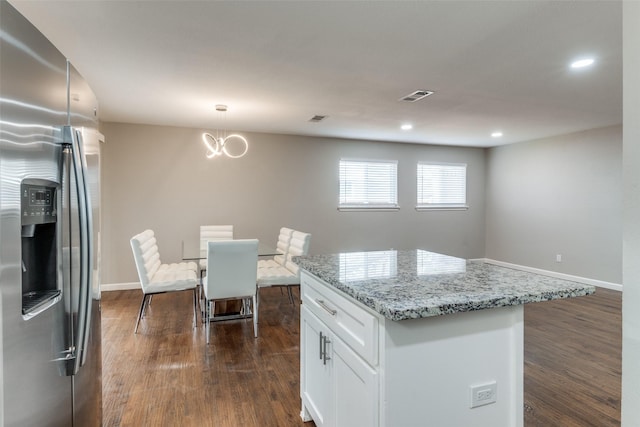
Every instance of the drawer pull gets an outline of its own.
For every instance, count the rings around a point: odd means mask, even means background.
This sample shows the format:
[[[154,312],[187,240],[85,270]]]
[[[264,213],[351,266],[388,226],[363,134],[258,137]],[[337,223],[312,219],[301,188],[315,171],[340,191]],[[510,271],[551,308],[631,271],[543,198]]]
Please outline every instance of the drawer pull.
[[[325,304],[324,300],[315,299],[316,303],[326,311],[332,316],[334,316],[337,314],[337,310],[333,309],[332,309]]]

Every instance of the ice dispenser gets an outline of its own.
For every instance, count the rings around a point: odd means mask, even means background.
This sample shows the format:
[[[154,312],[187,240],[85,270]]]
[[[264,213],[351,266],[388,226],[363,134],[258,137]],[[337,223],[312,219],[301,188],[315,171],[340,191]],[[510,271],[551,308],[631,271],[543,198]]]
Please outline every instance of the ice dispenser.
[[[37,179],[26,179],[21,184],[21,233],[22,255],[22,314],[26,317],[33,316],[59,300],[61,292],[58,275],[58,229],[58,200],[57,196],[58,186],[55,182]]]

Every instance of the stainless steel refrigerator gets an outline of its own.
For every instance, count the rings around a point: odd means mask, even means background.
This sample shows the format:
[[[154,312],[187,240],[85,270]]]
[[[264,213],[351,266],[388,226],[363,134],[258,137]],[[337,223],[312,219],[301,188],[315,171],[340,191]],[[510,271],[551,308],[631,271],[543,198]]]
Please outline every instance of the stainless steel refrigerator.
[[[80,427],[101,425],[102,414],[99,232],[100,228],[99,191],[100,149],[96,98],[88,85],[60,52],[33,26],[6,1],[0,1],[0,427],[73,426]]]

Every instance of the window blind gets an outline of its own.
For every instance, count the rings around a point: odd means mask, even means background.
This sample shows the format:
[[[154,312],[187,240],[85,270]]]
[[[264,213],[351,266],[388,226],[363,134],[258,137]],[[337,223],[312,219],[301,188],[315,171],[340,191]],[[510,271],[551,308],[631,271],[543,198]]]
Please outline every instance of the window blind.
[[[466,164],[422,163],[418,163],[417,168],[417,209],[465,209],[468,207],[466,203]]]
[[[341,159],[339,167],[339,179],[340,183],[339,198],[339,209],[397,209],[397,161],[366,161]]]

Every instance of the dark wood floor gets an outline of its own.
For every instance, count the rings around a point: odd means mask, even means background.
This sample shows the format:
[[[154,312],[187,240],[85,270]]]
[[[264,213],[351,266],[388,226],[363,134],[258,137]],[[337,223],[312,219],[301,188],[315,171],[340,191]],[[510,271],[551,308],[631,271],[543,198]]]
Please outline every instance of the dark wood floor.
[[[172,426],[261,427],[314,426],[300,421],[299,374],[299,307],[288,303],[288,298],[277,288],[261,290],[259,338],[253,338],[251,321],[239,320],[212,324],[212,342],[206,346],[203,327],[192,330],[190,311],[191,295],[187,293],[156,295],[147,316],[142,322],[137,336],[132,333],[141,296],[139,291],[104,292],[102,307],[103,331],[103,393],[105,426]],[[620,426],[621,324],[621,293],[600,288],[596,295],[577,299],[528,305],[525,309],[525,426]]]
[[[595,295],[573,299],[540,303],[525,306],[525,364],[524,368],[525,426],[599,427],[620,426],[621,376],[621,347],[622,343],[621,316],[622,293],[598,287]]]

